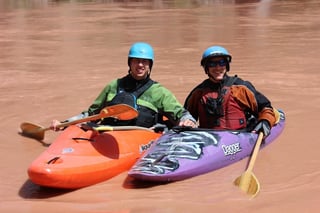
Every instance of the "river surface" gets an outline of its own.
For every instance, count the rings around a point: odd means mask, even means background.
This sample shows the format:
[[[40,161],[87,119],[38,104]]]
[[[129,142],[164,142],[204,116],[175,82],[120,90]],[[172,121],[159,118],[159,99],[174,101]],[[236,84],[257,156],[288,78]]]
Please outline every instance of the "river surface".
[[[141,212],[275,212],[318,212],[320,192],[319,122],[320,88],[319,54],[320,44],[320,2],[316,0],[207,1],[197,0],[175,1],[171,0],[139,1],[48,1],[41,0],[26,1],[0,1],[0,107],[1,111],[0,152],[0,212],[7,212]],[[155,61],[151,77],[170,89],[182,103],[191,89],[206,77],[200,66],[201,55],[207,47],[214,45],[224,45],[233,56],[230,73],[250,81],[271,100],[274,107],[282,109],[286,113],[287,123],[284,131],[276,141],[259,152],[253,171],[261,183],[261,191],[255,199],[251,199],[231,183],[246,169],[247,159],[213,172],[178,182],[150,187],[132,187],[125,172],[107,181],[78,190],[66,191],[39,187],[28,180],[27,169],[31,162],[44,151],[59,133],[47,130],[43,143],[17,134],[21,122],[28,121],[47,127],[53,118],[63,120],[80,112],[88,107],[108,82],[127,73],[127,56],[130,45],[137,41],[144,41],[153,45],[155,52]]]

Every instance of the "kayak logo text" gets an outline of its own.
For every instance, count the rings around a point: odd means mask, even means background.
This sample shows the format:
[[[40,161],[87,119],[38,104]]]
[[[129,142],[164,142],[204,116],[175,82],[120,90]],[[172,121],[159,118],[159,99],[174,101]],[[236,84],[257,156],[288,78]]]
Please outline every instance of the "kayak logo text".
[[[151,140],[148,144],[142,145],[140,147],[140,151],[139,149],[140,153],[141,153],[149,149],[154,142],[154,140]]]
[[[240,143],[238,143],[240,142],[228,145],[222,145],[222,148],[225,156],[237,154],[236,153],[243,151],[242,150],[240,146]]]

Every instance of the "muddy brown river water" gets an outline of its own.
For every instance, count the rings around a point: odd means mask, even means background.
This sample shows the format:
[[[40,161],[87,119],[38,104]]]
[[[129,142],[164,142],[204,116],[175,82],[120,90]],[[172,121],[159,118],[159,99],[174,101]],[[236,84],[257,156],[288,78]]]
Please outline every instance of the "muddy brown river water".
[[[319,71],[320,27],[320,2],[316,0],[207,1],[197,0],[176,1],[172,0],[138,1],[15,1],[0,1],[0,107],[1,111],[0,152],[0,212],[155,212],[161,213],[182,212],[318,212],[320,192],[319,121],[320,89]],[[273,143],[259,152],[254,171],[261,184],[261,190],[258,196],[251,200],[231,183],[245,170],[248,158],[220,170],[182,181],[163,185],[137,186],[123,173],[107,181],[78,190],[66,191],[39,187],[28,180],[27,169],[31,162],[46,149],[59,133],[47,131],[44,143],[17,134],[20,123],[28,121],[46,126],[55,118],[63,120],[86,109],[108,82],[127,73],[127,55],[130,45],[137,41],[144,41],[153,45],[155,52],[155,61],[151,77],[170,89],[182,103],[190,90],[206,77],[200,66],[202,52],[208,47],[216,44],[225,46],[233,56],[230,72],[250,81],[272,101],[274,107],[282,109],[287,115],[287,125],[282,135]]]

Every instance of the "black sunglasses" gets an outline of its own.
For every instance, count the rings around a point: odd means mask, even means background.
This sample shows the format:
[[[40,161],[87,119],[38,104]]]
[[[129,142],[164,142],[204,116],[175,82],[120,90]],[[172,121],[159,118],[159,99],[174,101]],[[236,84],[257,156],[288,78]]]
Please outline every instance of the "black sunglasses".
[[[217,65],[222,66],[226,66],[228,62],[224,59],[222,59],[218,61],[208,61],[206,65],[208,67],[216,67]]]

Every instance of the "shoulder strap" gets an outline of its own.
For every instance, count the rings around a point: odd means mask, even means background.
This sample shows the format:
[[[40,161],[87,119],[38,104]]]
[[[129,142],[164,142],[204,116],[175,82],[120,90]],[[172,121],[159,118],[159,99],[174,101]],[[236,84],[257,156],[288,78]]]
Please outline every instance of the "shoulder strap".
[[[233,85],[236,80],[238,79],[237,75],[231,77],[225,82],[224,86],[225,86],[229,87]]]
[[[153,80],[149,79],[144,85],[132,93],[136,96],[134,97],[138,97],[151,86],[154,82]]]
[[[145,84],[133,92],[130,94],[132,94],[136,97],[138,97],[145,91],[154,83],[156,83],[151,79],[149,79]],[[117,93],[118,93],[122,90],[123,86],[123,79],[118,79],[118,84]]]
[[[224,96],[227,92],[229,87],[231,87],[238,78],[236,74],[235,76],[231,77],[230,76],[226,82],[224,82],[223,87],[222,87],[220,92],[219,95],[220,96]]]

